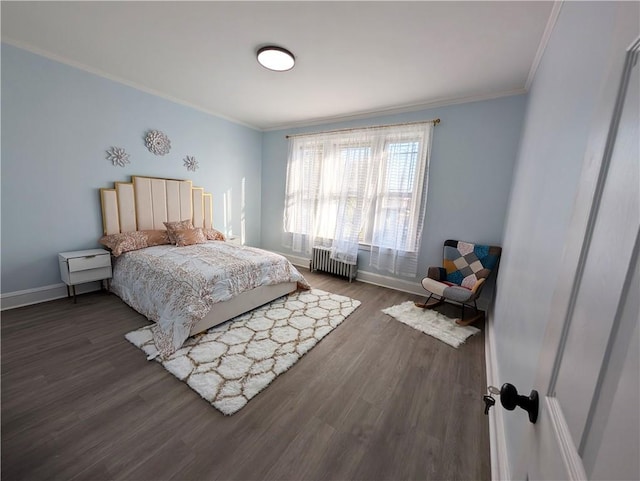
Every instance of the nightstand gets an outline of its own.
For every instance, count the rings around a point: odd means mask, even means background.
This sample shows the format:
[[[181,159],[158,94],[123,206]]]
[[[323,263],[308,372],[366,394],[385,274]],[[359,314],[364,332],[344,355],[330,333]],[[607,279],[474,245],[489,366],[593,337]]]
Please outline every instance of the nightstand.
[[[102,281],[106,281],[108,291],[109,289],[109,280],[112,276],[111,259],[110,253],[103,249],[90,249],[86,250],[65,252],[59,253],[59,263],[61,279],[67,286],[67,292],[69,297],[73,293],[74,304],[76,301],[76,296],[75,285],[95,281]]]
[[[232,235],[227,237],[227,242],[238,245],[243,245],[241,237],[236,235]]]

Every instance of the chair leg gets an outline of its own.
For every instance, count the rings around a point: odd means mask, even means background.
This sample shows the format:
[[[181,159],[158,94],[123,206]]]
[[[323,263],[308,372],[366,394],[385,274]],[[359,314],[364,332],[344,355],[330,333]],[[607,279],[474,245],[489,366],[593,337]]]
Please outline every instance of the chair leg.
[[[456,320],[457,325],[465,326],[469,325],[481,319],[484,315],[484,313],[478,310],[476,301],[474,299],[474,304],[475,314],[470,317],[471,318],[464,319],[464,308],[465,304],[462,304],[462,314],[461,318]]]
[[[444,300],[442,298],[435,301],[430,304],[429,303],[429,302],[433,296],[433,292],[432,294],[431,292],[429,296],[424,303],[414,302],[414,306],[421,308],[428,308],[430,309],[438,306],[442,304],[443,304]]]
[[[414,305],[417,307],[422,308],[426,308],[427,305],[430,299],[431,299],[433,295],[431,292],[429,296],[424,303],[414,302]]]

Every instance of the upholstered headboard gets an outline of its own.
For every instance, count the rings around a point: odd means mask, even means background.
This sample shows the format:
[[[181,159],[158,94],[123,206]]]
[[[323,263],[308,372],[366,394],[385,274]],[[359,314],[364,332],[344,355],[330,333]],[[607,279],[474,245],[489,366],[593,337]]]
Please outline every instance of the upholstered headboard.
[[[114,182],[114,188],[100,188],[104,235],[140,230],[161,230],[165,229],[163,222],[192,219],[194,227],[212,228],[212,194],[204,192],[203,188],[192,186],[191,180],[182,180],[133,176],[131,182]]]

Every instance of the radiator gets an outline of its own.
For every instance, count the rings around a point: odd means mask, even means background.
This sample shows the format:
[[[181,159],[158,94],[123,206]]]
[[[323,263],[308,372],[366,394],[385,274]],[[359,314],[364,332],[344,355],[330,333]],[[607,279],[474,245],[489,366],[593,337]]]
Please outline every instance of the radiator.
[[[313,273],[314,270],[322,271],[346,277],[351,281],[356,278],[357,270],[357,265],[350,264],[330,258],[330,249],[328,248],[318,246],[314,246],[312,250],[312,256],[310,262],[310,269]]]

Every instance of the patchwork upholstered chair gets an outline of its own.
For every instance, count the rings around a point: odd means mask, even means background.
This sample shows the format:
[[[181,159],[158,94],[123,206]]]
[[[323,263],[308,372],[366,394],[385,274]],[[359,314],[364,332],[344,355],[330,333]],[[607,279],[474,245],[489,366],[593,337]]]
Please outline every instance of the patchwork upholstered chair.
[[[488,277],[497,264],[501,253],[501,247],[476,244],[454,240],[445,240],[443,254],[443,267],[429,267],[427,275],[421,282],[429,296],[424,304],[416,303],[417,307],[430,308],[438,306],[445,301],[449,301],[462,304],[462,311],[461,318],[457,320],[458,324],[466,325],[476,321],[481,317],[482,313],[478,311],[476,302]],[[474,316],[464,320],[464,306],[472,304],[475,310]],[[434,302],[430,302],[433,296],[438,299]]]

